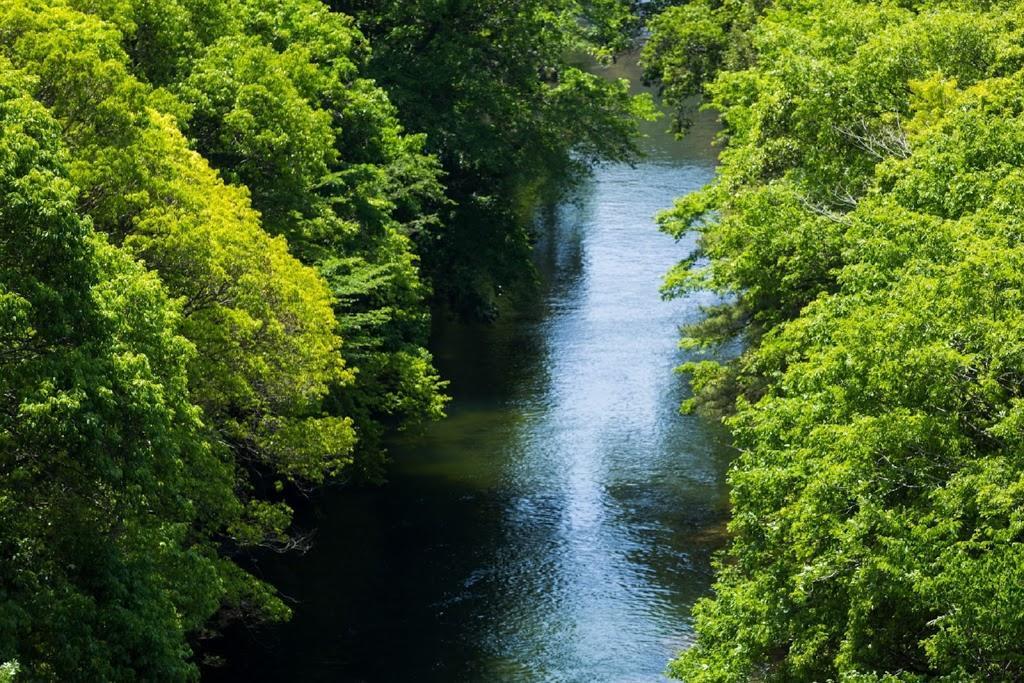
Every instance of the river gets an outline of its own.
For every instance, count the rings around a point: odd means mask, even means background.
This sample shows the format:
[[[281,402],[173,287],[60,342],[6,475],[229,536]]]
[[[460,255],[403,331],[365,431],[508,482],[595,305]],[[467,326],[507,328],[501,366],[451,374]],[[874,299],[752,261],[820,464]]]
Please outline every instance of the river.
[[[721,545],[728,498],[723,478],[729,457],[724,430],[704,419],[676,412],[688,388],[672,369],[686,358],[676,345],[679,324],[697,319],[705,295],[664,303],[658,294],[662,276],[689,248],[658,232],[652,218],[677,196],[702,187],[714,174],[714,116],[701,114],[684,142],[664,134],[665,120],[647,127],[646,158],[637,165],[603,165],[568,198],[538,211],[541,238],[534,253],[543,284],[533,301],[489,326],[437,322],[432,345],[441,373],[451,381],[448,419],[393,443],[389,482],[380,488],[330,490],[314,498],[309,514],[318,531],[308,555],[263,558],[256,569],[281,589],[295,613],[290,624],[259,629],[231,628],[223,648],[227,663],[204,678],[228,681],[611,681],[659,681],[667,663],[691,638],[690,608],[711,585],[710,554]],[[625,59],[609,69],[612,75],[636,78],[635,63]]]

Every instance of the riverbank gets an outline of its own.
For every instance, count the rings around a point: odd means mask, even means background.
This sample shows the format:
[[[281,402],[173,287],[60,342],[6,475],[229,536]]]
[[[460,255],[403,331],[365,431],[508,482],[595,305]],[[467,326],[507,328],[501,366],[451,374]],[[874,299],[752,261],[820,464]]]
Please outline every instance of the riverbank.
[[[658,232],[652,218],[679,194],[702,187],[714,174],[713,116],[704,116],[684,143],[664,134],[665,121],[650,125],[646,159],[639,164],[602,166],[570,196],[538,212],[540,240],[534,252],[542,283],[535,296],[517,312],[489,324],[436,323],[431,349],[454,397],[447,420],[393,443],[390,482],[380,489],[331,491],[319,498],[311,523],[318,529],[313,550],[303,557],[267,557],[260,567],[290,600],[295,614],[290,624],[254,632],[235,629],[230,635],[227,667],[209,675],[212,680],[273,680],[284,676],[312,680],[656,680],[688,638],[689,607],[710,585],[709,555],[719,546],[726,509],[724,432],[698,417],[677,415],[686,386],[672,371],[685,358],[675,345],[677,325],[697,318],[707,295],[665,304],[658,293],[663,273],[689,248]],[[609,75],[637,78],[636,64],[624,60],[609,69]]]

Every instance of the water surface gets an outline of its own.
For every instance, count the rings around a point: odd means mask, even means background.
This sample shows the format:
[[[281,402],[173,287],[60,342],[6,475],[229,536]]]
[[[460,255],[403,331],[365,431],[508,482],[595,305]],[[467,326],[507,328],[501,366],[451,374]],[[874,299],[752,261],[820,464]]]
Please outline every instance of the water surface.
[[[309,521],[319,529],[308,555],[264,558],[258,570],[281,589],[295,611],[290,624],[253,631],[236,628],[226,640],[228,665],[207,678],[243,681],[655,681],[691,636],[690,608],[710,585],[709,555],[720,543],[727,502],[723,476],[728,456],[723,430],[698,417],[677,414],[687,386],[672,370],[686,358],[676,347],[678,325],[697,319],[702,297],[663,303],[658,288],[665,271],[689,249],[657,231],[652,217],[679,196],[705,185],[714,171],[713,117],[700,115],[689,138],[681,143],[663,133],[664,121],[649,126],[648,156],[641,164],[603,166],[567,199],[540,210],[536,260],[543,284],[534,301],[490,326],[438,322],[431,347],[454,396],[447,420],[394,443],[389,483],[378,489],[329,491],[315,499]],[[624,61],[610,70],[613,75],[635,75],[635,67]]]

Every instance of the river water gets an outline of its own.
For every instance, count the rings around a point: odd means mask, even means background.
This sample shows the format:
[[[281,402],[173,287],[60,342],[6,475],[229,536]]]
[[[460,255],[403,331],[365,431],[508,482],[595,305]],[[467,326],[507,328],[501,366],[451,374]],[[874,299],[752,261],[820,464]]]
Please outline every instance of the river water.
[[[699,417],[677,414],[687,383],[672,371],[686,356],[676,345],[679,324],[697,319],[704,296],[664,303],[658,294],[662,276],[689,248],[658,232],[652,217],[679,196],[707,184],[714,172],[713,116],[702,114],[684,142],[664,134],[665,120],[648,126],[647,157],[640,164],[602,166],[568,198],[538,211],[540,237],[535,256],[543,284],[532,301],[490,326],[438,322],[431,347],[453,395],[448,419],[393,444],[389,483],[376,489],[327,491],[312,502],[311,521],[319,530],[308,555],[263,558],[257,570],[279,587],[295,611],[290,624],[254,630],[232,629],[225,643],[226,666],[205,672],[211,681],[656,681],[691,636],[690,608],[711,584],[710,554],[721,545],[728,501],[723,476],[729,455],[723,429]],[[609,75],[636,77],[635,64],[623,59]]]

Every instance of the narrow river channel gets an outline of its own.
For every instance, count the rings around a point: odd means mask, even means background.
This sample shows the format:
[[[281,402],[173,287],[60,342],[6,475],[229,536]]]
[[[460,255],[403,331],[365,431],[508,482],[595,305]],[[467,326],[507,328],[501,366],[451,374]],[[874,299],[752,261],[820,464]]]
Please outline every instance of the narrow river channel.
[[[694,601],[709,590],[711,552],[719,546],[727,507],[724,473],[728,457],[723,430],[701,418],[677,414],[687,386],[672,370],[686,357],[676,346],[678,325],[697,318],[702,297],[664,303],[658,294],[662,276],[689,248],[658,232],[652,217],[679,195],[700,188],[714,175],[713,116],[701,116],[685,142],[664,134],[665,120],[648,126],[647,158],[637,165],[602,166],[570,198],[539,211],[541,240],[535,254],[543,284],[533,303],[491,325],[437,324],[432,347],[453,396],[448,419],[393,444],[389,483],[376,489],[329,491],[314,500],[311,522],[318,530],[309,554],[262,559],[258,571],[279,586],[295,611],[290,624],[257,630],[233,629],[225,642],[226,666],[205,672],[211,681],[658,681],[668,662],[691,638],[689,615]],[[625,59],[610,70],[614,76],[636,77],[635,65]]]

